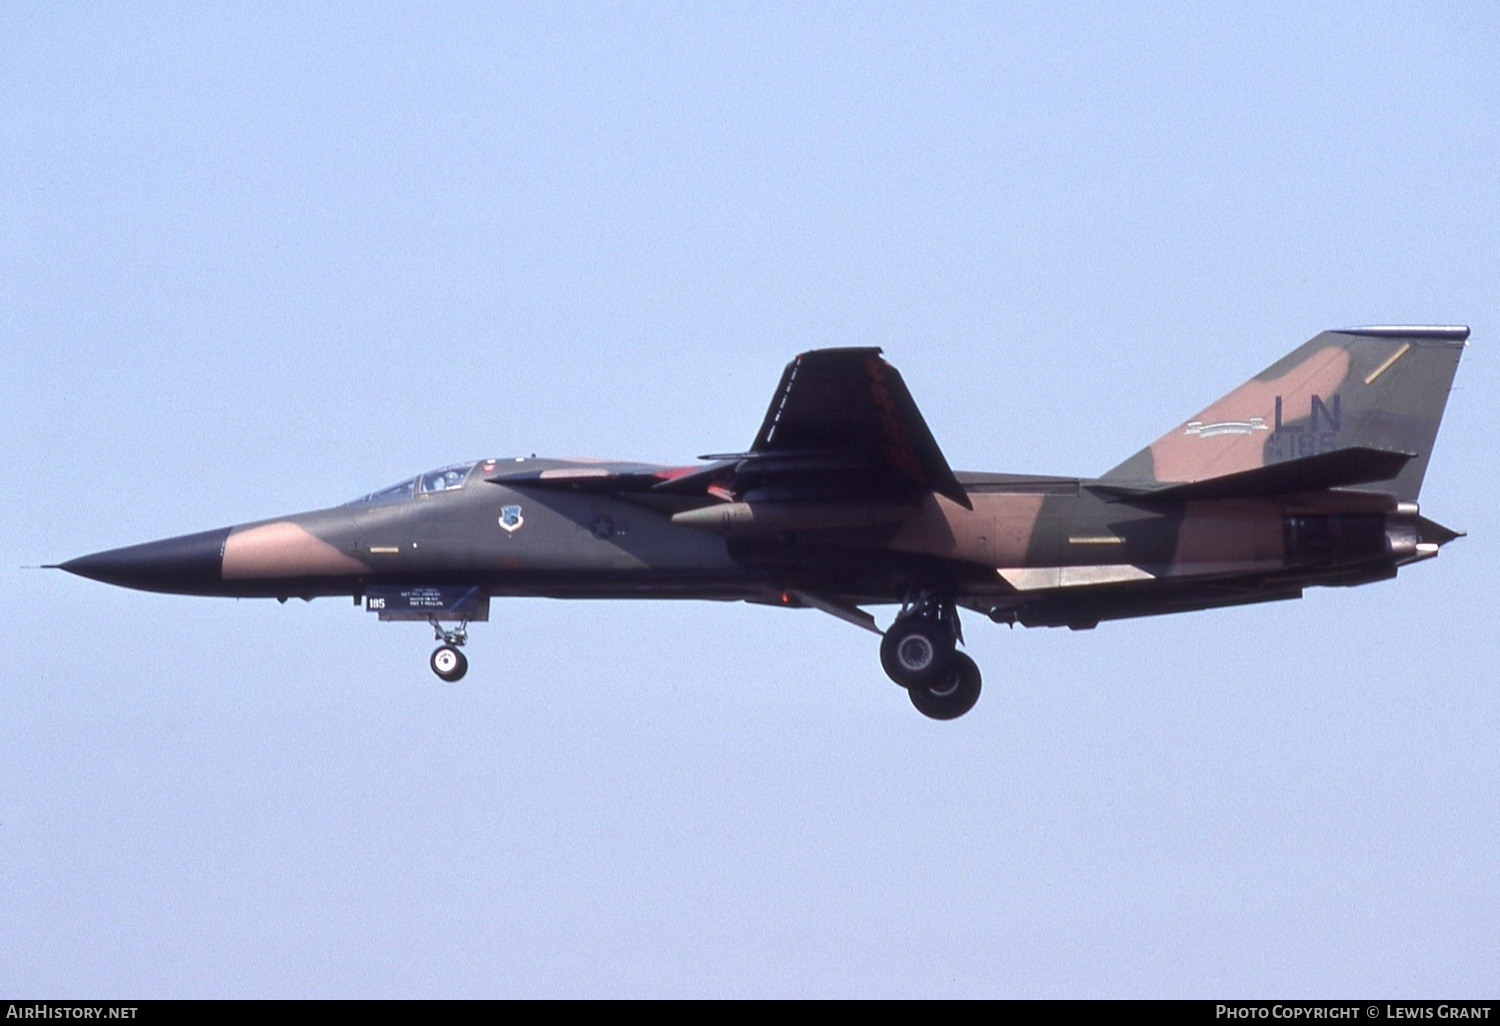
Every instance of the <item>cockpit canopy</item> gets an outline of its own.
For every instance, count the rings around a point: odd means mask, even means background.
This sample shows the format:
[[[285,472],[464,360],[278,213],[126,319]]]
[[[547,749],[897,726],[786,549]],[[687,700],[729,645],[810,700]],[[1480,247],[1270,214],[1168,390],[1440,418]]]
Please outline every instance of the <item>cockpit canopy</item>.
[[[475,469],[481,466],[492,472],[496,464],[494,460],[459,463],[443,467],[350,501],[347,505],[358,506],[394,503],[461,489],[467,484]]]

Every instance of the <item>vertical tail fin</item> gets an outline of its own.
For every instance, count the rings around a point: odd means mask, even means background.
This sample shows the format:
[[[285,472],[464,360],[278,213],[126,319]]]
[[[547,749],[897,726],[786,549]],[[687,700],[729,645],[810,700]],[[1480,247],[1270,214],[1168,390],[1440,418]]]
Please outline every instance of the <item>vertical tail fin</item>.
[[[1214,403],[1104,475],[1105,480],[1142,483],[1202,481],[1304,457],[1355,447],[1412,454],[1393,478],[1370,486],[1409,502],[1417,498],[1469,328],[1396,326],[1357,328],[1323,332],[1240,387]]]

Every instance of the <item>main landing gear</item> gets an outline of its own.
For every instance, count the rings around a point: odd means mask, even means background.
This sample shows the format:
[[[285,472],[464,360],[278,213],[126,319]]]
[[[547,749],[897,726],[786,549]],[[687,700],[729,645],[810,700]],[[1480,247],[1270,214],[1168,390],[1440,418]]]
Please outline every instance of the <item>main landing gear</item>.
[[[434,628],[436,640],[443,642],[430,656],[430,667],[439,678],[447,682],[457,682],[467,673],[468,661],[459,648],[467,642],[467,621],[462,621],[456,629],[449,629],[442,626],[436,619],[429,621]]]
[[[916,601],[907,603],[885,634],[881,646],[881,659],[883,667],[892,680],[907,690],[910,701],[919,712],[933,719],[946,720],[962,716],[976,704],[981,690],[981,674],[973,659],[955,649],[962,636],[955,606],[950,599],[925,591]]]

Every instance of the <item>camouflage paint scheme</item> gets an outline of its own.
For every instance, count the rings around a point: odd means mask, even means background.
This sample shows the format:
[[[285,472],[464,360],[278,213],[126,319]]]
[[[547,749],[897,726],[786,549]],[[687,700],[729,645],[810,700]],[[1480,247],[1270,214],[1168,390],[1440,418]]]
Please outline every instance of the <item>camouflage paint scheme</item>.
[[[951,471],[897,372],[873,348],[812,350],[789,364],[751,450],[685,466],[527,458],[493,459],[447,469],[451,487],[425,492],[428,476],[347,505],[89,555],[61,565],[72,573],[133,588],[204,595],[287,597],[362,596],[373,586],[470,586],[487,596],[678,597],[813,606],[876,631],[862,605],[909,602],[920,591],[1007,623],[1085,628],[1112,619],[1298,597],[1305,585],[1356,585],[1394,576],[1399,566],[1429,557],[1458,534],[1419,515],[1416,501],[1468,329],[1382,326],[1324,332],[1097,479]]]

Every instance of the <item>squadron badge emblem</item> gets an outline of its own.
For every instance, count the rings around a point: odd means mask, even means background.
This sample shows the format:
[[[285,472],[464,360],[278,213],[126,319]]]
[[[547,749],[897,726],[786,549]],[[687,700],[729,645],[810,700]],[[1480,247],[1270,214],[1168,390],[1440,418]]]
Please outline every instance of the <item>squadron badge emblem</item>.
[[[519,529],[524,523],[524,519],[521,514],[521,506],[516,505],[503,506],[498,522],[500,527],[508,532],[513,532]]]

